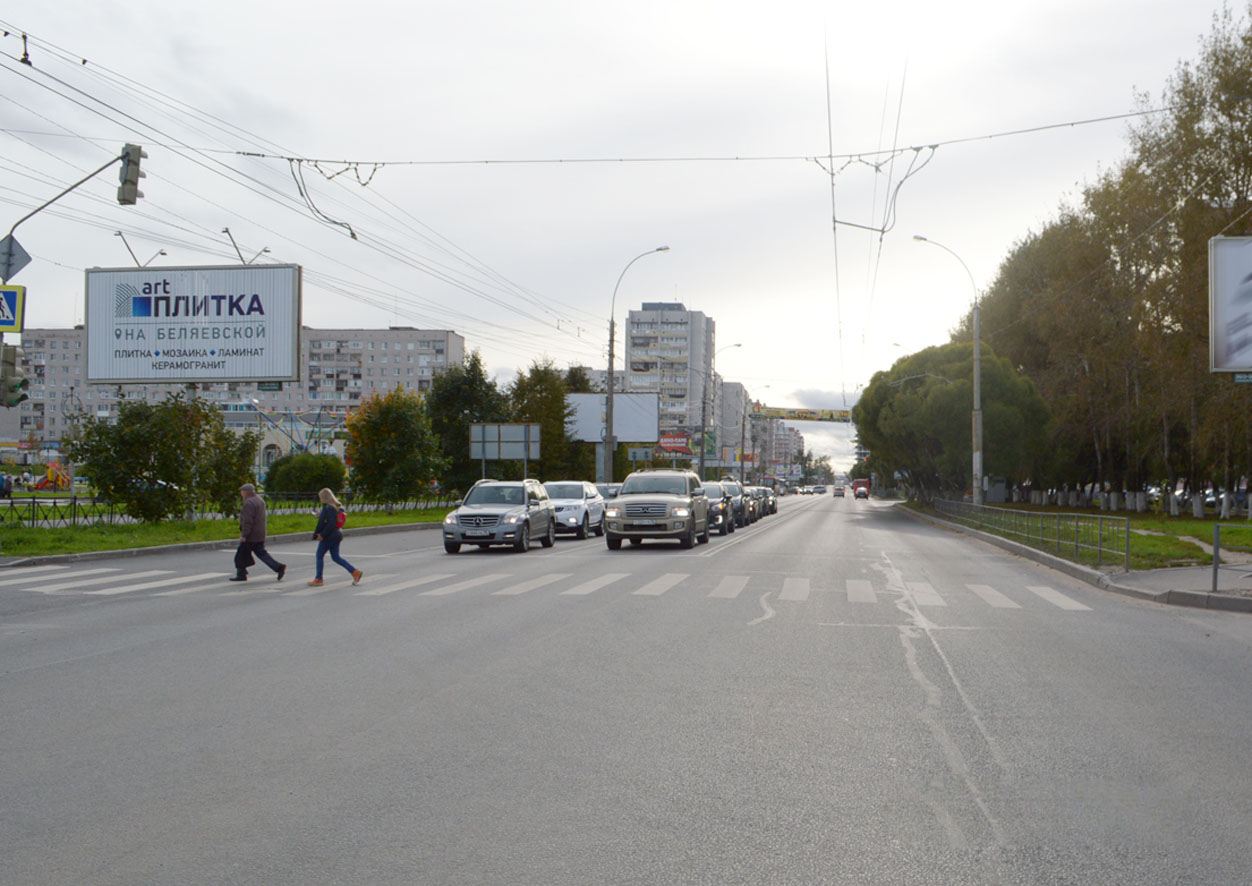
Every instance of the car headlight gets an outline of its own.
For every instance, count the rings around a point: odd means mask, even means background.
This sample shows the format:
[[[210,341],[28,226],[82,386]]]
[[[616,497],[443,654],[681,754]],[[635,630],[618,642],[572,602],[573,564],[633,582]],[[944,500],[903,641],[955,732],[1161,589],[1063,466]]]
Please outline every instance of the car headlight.
[[[516,524],[522,520],[522,516],[517,513],[511,513],[504,517],[503,522],[510,524]]]
[[[684,506],[678,506],[673,509],[673,516],[678,517],[688,517],[691,513],[691,508]]]
[[[447,515],[444,520],[444,524],[454,524],[457,522],[456,517],[456,513],[454,512]]]
[[[611,518],[619,518],[621,515],[620,508],[616,507],[609,507],[605,509],[605,516]]]

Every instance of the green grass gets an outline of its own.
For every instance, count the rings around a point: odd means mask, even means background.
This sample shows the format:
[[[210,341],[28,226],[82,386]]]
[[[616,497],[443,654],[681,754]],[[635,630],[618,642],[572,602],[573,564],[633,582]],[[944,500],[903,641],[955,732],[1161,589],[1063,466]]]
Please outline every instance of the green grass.
[[[1190,539],[1196,539],[1212,546],[1215,524],[1221,522],[1221,547],[1223,551],[1252,552],[1252,524],[1245,517],[1222,522],[1215,518],[1197,519],[1189,514],[1175,518],[1157,513],[1108,512],[1054,507],[1050,508],[1018,503],[994,506],[1002,509],[1055,515],[1080,513],[1086,516],[1101,516],[1129,519],[1131,528],[1130,549],[1130,569],[1136,570],[1188,566],[1208,566],[1212,564],[1212,556]],[[1094,552],[1080,550],[1076,556],[1071,537],[1067,545],[1063,536],[1067,528],[1062,522],[1063,541],[1061,545],[1040,543],[1036,538],[1031,546],[1079,563],[1096,566],[1097,558]],[[1101,560],[1103,566],[1121,566],[1124,561],[1124,544],[1119,538],[1104,554]],[[937,516],[933,510],[916,502],[909,501],[904,506]],[[1004,533],[996,533],[1022,543],[1021,537]]]
[[[4,523],[0,529],[0,557],[25,557],[128,549],[195,542],[224,541],[238,539],[238,521],[225,520],[173,521],[156,524],[135,524],[125,525],[101,523],[59,528],[42,528]],[[347,529],[386,525],[440,522],[451,508],[441,507],[416,510],[397,510],[390,514],[383,511],[353,511],[349,513]],[[291,533],[308,533],[310,538],[317,517],[311,512],[298,514],[271,514],[266,522],[269,536]]]

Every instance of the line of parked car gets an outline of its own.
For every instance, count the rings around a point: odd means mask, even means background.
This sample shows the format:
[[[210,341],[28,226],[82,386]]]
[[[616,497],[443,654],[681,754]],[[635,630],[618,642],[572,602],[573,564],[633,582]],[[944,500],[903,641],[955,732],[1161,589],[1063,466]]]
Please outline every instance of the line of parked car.
[[[443,521],[444,548],[449,553],[458,553],[463,545],[480,546],[507,545],[520,552],[527,551],[536,538],[544,547],[552,547],[558,533],[571,533],[581,540],[591,535],[604,537],[609,550],[619,550],[624,540],[635,546],[649,539],[677,540],[684,549],[708,541],[712,532],[726,535],[777,512],[777,499],[772,489],[743,485],[731,479],[701,482],[695,473],[683,470],[659,469],[632,472],[621,484],[593,484],[585,481],[479,480]]]

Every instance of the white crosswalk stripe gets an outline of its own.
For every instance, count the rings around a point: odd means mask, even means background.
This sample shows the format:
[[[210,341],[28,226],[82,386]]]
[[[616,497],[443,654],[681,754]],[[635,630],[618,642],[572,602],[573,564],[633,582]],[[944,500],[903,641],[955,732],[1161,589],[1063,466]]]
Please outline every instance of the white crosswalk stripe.
[[[990,586],[978,584],[969,584],[965,586],[989,605],[995,608],[1020,609],[1020,605]]]
[[[929,583],[922,582],[906,582],[911,596],[916,605],[920,607],[944,607],[948,605]]]
[[[1028,590],[1061,609],[1073,611],[1090,611],[1089,607],[1072,599],[1049,587],[1035,586],[1027,586]]]
[[[665,574],[634,591],[633,595],[659,596],[690,576],[686,574]]]
[[[777,598],[781,601],[795,601],[802,602],[808,599],[810,592],[810,580],[806,577],[799,578],[795,577],[784,578],[783,586]]]
[[[50,571],[64,570],[69,568],[68,566],[54,565],[43,565],[45,566],[23,567],[14,571],[18,574],[12,577],[7,577],[0,579],[0,586],[6,586],[27,583],[33,578],[42,578],[44,575],[35,575],[35,573],[44,573]]]
[[[80,571],[71,575],[62,574],[55,577],[69,579],[68,581],[49,585],[41,585],[30,589],[41,593],[50,594],[68,590],[76,590],[86,586],[100,584],[116,580],[119,568],[99,568]],[[84,576],[97,576],[90,578],[84,578]],[[106,574],[101,576],[101,572]]]
[[[493,592],[492,596],[503,595],[519,595],[570,577],[570,573],[553,573],[513,585]]]
[[[733,599],[742,592],[748,583],[748,577],[740,575],[729,575],[722,578],[717,586],[709,593],[709,597]]]
[[[471,578],[449,585],[421,592],[421,596],[439,596],[452,594],[470,588],[508,578],[506,574],[486,574]]]
[[[191,587],[179,588],[174,590],[159,592],[152,596],[165,597],[185,596],[195,593],[212,590],[220,590],[229,577],[219,572],[185,577],[183,581],[188,583],[197,581],[205,582]]]
[[[847,579],[846,584],[847,600],[852,603],[877,603],[877,596],[870,581],[861,579]]]
[[[409,578],[393,583],[378,585],[372,583],[369,589],[357,592],[353,596],[382,596],[410,588],[422,586],[455,577],[451,574],[432,574],[416,578]]]
[[[193,576],[176,576],[148,582],[110,587],[104,589],[86,592],[87,594],[107,596],[127,593],[159,587],[163,587],[211,578],[220,578],[222,573],[205,574]],[[154,571],[129,575],[130,579],[142,578],[151,575],[169,575],[169,571]]]
[[[590,594],[608,585],[625,578],[629,577],[629,573],[607,573],[587,581],[574,587],[561,592],[562,595],[585,595]]]

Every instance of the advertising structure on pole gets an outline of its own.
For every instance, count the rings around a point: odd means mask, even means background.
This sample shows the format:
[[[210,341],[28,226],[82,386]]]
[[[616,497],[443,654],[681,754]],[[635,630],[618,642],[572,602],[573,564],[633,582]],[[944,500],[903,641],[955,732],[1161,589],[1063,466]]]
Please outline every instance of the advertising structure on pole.
[[[300,374],[301,268],[297,265],[88,269],[86,275],[87,382],[96,384],[297,381]]]
[[[614,394],[614,436],[619,441],[643,443],[651,443],[659,440],[659,395],[655,393],[619,393]],[[605,434],[605,406],[606,394],[567,394],[566,404],[574,409],[569,425],[570,438],[578,441],[598,443],[603,441]]]
[[[1209,240],[1210,334],[1210,371],[1215,372],[1247,372],[1252,370],[1252,237],[1218,237]]]

